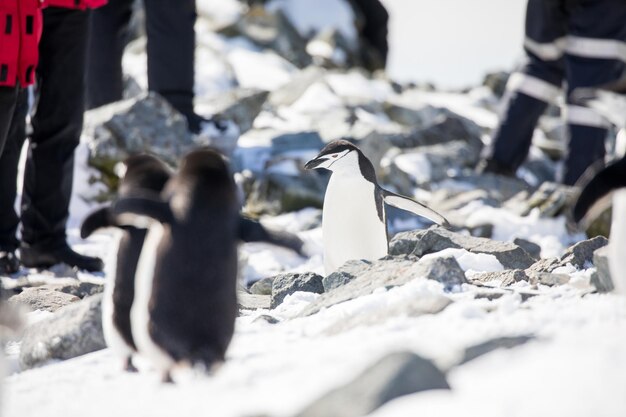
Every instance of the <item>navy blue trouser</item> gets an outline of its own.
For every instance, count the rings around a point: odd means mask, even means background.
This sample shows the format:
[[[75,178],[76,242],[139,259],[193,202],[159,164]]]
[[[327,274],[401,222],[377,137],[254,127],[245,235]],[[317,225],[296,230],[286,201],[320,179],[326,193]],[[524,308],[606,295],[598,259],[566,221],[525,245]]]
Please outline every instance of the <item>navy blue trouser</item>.
[[[193,114],[195,33],[194,28],[196,17],[195,0],[144,0],[146,20],[147,43],[148,89],[160,94],[182,114],[188,117]],[[92,15],[87,78],[87,108],[94,108],[123,99],[122,55],[127,42],[128,29],[132,12],[133,0],[109,0],[108,4],[93,11]]]
[[[592,110],[573,105],[570,100],[570,94],[575,88],[601,85],[619,78],[624,70],[626,58],[623,53],[626,48],[626,2],[622,0],[584,0],[572,1],[529,0],[527,5],[525,51],[528,59],[520,74],[513,77],[509,85],[509,101],[494,135],[492,158],[501,165],[516,169],[524,162],[530,147],[534,128],[549,102],[554,100],[560,88],[565,89],[567,100],[566,110],[569,136],[563,183],[573,185],[587,168],[595,162],[604,158],[605,153],[606,121],[602,121]]]

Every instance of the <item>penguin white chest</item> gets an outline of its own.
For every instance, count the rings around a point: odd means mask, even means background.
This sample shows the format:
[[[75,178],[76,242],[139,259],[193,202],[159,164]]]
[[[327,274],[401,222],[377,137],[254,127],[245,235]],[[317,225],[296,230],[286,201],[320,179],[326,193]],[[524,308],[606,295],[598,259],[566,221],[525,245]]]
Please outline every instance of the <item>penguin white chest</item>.
[[[343,176],[333,175],[329,183],[324,200],[322,228],[323,229],[324,259],[326,274],[333,272],[347,261],[357,259],[375,260],[388,255],[388,246],[384,210],[381,210],[382,221],[378,213],[374,184],[359,176]]]

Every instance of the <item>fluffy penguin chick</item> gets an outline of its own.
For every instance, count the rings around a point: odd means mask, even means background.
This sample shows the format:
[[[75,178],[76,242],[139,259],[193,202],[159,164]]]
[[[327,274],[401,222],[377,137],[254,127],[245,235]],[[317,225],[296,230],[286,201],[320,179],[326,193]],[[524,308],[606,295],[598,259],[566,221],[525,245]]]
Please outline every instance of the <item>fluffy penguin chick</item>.
[[[164,382],[172,382],[171,372],[176,366],[187,365],[199,366],[208,370],[225,359],[225,353],[233,335],[235,319],[238,313],[236,290],[237,268],[237,244],[240,240],[251,241],[266,241],[299,250],[303,244],[296,236],[265,230],[259,223],[240,217],[236,186],[223,157],[212,149],[201,149],[192,152],[184,157],[179,171],[167,184],[160,198],[128,198],[117,201],[113,207],[114,215],[125,222],[144,224],[147,219],[152,221],[140,257],[135,278],[135,299],[131,311],[131,328],[139,353],[147,357],[162,374]]]
[[[147,230],[131,227],[126,227],[117,222],[111,212],[110,206],[106,206],[94,212],[85,218],[81,227],[81,237],[86,238],[99,228],[114,227],[118,228],[114,237],[114,246],[118,249],[111,251],[112,255],[107,263],[106,280],[102,309],[102,320],[104,336],[108,347],[124,360],[124,368],[129,371],[136,371],[132,363],[132,355],[137,350],[131,333],[130,312],[134,300],[135,272]],[[136,154],[124,160],[125,172],[120,182],[119,193],[120,198],[151,193],[158,196],[171,174],[170,169],[159,158],[146,154]]]
[[[626,156],[620,160],[599,171],[583,188],[574,207],[573,214],[574,220],[585,225],[600,214],[612,203],[612,219],[609,246],[609,267],[615,290],[620,293],[626,295],[626,170]]]
[[[435,211],[408,197],[398,195],[381,188],[377,182],[373,165],[365,155],[354,145],[347,141],[340,140],[331,142],[312,160],[305,165],[305,169],[329,169],[332,173],[324,199],[322,225],[324,249],[325,274],[330,274],[347,261],[357,259],[374,260],[388,255],[388,238],[384,203],[423,216],[443,226],[448,226],[447,220]]]

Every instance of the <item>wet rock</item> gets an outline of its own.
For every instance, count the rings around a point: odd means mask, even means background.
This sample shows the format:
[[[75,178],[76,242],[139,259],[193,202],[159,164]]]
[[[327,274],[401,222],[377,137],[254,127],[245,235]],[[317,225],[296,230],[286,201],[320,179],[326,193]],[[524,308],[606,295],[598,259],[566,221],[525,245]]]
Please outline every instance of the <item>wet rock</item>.
[[[309,292],[320,294],[324,292],[324,288],[321,276],[311,272],[309,273],[291,273],[279,275],[275,277],[272,285],[271,308],[274,308],[281,304],[285,297],[298,291]]]
[[[59,309],[50,317],[26,328],[22,342],[19,360],[23,370],[42,365],[51,360],[64,360],[72,358],[105,348],[105,344],[101,321],[101,305],[102,295],[98,294]]]
[[[350,260],[343,265],[336,271],[323,278],[322,282],[324,287],[324,291],[326,292],[346,284],[358,276],[358,274],[365,270],[371,265],[371,261],[361,260]]]
[[[525,344],[534,339],[534,336],[524,335],[523,336],[507,337],[501,337],[484,342],[467,348],[464,353],[463,357],[460,362],[459,366],[486,354],[499,349],[511,349]]]
[[[517,238],[512,242],[519,246],[527,252],[533,259],[538,260],[540,259],[541,251],[541,246],[538,245],[530,241],[521,238]]]
[[[248,310],[265,309],[269,309],[270,305],[270,296],[267,295],[251,294],[241,291],[237,292],[238,305],[240,309]]]
[[[419,230],[401,233],[397,235],[390,241],[389,255],[412,255],[420,257],[426,254],[440,251],[449,248],[462,248],[474,253],[482,253],[494,255],[506,269],[525,269],[533,264],[533,260],[521,247],[509,242],[501,242],[483,238],[468,236],[453,232],[440,227],[432,227],[427,230]]]
[[[26,288],[19,294],[12,296],[9,300],[9,302],[26,306],[32,310],[39,310],[53,312],[67,305],[80,301],[80,297],[62,292],[48,286],[43,286]]]
[[[250,293],[258,295],[271,295],[272,289],[272,285],[275,277],[267,277],[255,282],[250,288]]]
[[[603,293],[614,291],[614,285],[611,277],[608,258],[609,254],[608,246],[604,246],[594,251],[593,258],[593,263],[596,268],[596,272],[591,275],[591,284],[595,287],[598,292]]]
[[[373,364],[347,384],[331,391],[315,401],[296,416],[300,417],[354,417],[367,415],[393,399],[401,396],[432,389],[446,389],[450,388],[443,373],[430,361],[410,352],[399,352],[389,354]]]

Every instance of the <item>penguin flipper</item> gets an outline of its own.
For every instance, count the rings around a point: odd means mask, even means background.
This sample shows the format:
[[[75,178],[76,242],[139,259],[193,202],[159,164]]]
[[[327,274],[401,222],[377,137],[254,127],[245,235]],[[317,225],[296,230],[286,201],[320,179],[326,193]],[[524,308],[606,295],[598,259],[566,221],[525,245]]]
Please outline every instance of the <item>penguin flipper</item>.
[[[111,208],[112,213],[118,224],[125,226],[131,226],[144,229],[149,227],[152,222],[157,221],[161,223],[172,223],[174,216],[168,202],[161,199],[158,196],[146,195],[121,198],[114,202]]]
[[[264,227],[260,222],[241,216],[240,216],[239,220],[238,235],[239,239],[244,242],[257,242],[261,241],[284,247],[292,250],[303,256],[303,250],[304,242],[297,236],[290,233],[271,230]]]
[[[619,161],[608,166],[598,172],[583,188],[579,195],[573,210],[573,218],[577,223],[581,223],[583,219],[588,219],[596,217],[608,206],[612,192],[618,189],[626,186],[626,156]]]
[[[96,210],[89,214],[83,221],[81,225],[80,234],[81,238],[84,239],[88,237],[95,231],[98,229],[112,226],[114,223],[111,213],[111,206],[107,205]]]
[[[380,188],[385,203],[397,208],[414,213],[415,214],[426,218],[444,227],[449,228],[450,225],[446,218],[435,211],[411,198],[393,193],[387,190]]]

